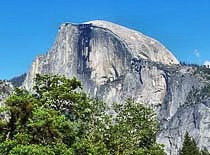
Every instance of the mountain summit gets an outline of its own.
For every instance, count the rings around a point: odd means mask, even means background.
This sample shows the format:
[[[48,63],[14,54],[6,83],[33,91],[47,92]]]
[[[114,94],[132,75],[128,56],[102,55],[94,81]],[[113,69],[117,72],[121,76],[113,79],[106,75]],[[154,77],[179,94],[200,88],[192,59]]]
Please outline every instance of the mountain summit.
[[[79,24],[65,23],[60,26],[57,39],[51,49],[47,55],[39,56],[35,61],[32,66],[30,74],[34,75],[37,73],[45,72],[46,73],[60,73],[64,74],[68,76],[80,74],[85,67],[86,67],[92,70],[91,76],[97,80],[97,84],[104,80],[103,76],[104,78],[109,74],[121,73],[128,66],[124,63],[130,63],[132,58],[139,59],[147,60],[164,64],[168,65],[179,64],[178,60],[174,57],[172,53],[161,44],[157,41],[141,33],[116,24],[106,21],[97,20]],[[25,85],[28,89],[31,83],[31,76],[27,76],[27,81]],[[40,61],[45,62],[45,63],[39,64]],[[78,61],[82,58],[81,62]]]
[[[33,80],[36,74],[55,74],[64,75],[70,78],[76,76],[83,84],[84,90],[93,97],[97,97],[110,105],[114,102],[124,103],[126,99],[130,98],[138,102],[154,106],[157,112],[160,123],[160,131],[157,138],[160,143],[165,144],[165,149],[168,154],[172,155],[176,155],[181,147],[186,131],[195,138],[198,143],[199,147],[205,147],[210,149],[209,141],[210,141],[210,127],[210,91],[210,79],[208,75],[209,71],[206,67],[186,66],[181,66],[173,54],[157,41],[141,33],[110,22],[96,20],[80,24],[65,23],[60,26],[57,38],[53,46],[48,53],[37,57],[33,63],[30,70],[27,74],[26,78],[23,84],[25,88],[30,90],[33,85]]]
[[[87,24],[91,24],[94,26],[100,27],[105,29],[109,30],[120,38],[126,45],[128,49],[129,50],[130,50],[133,56],[136,57],[146,59],[157,62],[160,62],[164,64],[176,64],[180,63],[178,61],[171,52],[167,49],[160,43],[156,40],[145,35],[137,31],[127,28],[123,26],[118,25],[107,21],[97,20],[93,20],[95,21],[91,21],[84,23]]]

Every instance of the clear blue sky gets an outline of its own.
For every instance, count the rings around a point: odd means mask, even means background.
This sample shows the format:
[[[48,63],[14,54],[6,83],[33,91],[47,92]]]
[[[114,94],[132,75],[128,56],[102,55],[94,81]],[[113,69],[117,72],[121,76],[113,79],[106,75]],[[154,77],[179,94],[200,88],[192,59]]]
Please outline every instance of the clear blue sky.
[[[135,29],[155,38],[161,42],[174,53],[179,60],[189,62],[203,64],[205,60],[210,60],[210,0],[5,0],[0,2],[0,79],[8,79],[12,77],[28,71],[31,64],[35,57],[40,54],[46,53],[51,46],[56,36],[59,25],[64,22],[81,22],[98,19],[107,20]]]

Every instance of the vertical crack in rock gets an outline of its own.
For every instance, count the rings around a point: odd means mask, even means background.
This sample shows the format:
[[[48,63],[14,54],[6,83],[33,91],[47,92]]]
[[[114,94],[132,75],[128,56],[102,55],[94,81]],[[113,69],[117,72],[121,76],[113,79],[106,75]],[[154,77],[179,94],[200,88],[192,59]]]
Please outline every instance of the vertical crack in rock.
[[[112,64],[112,67],[114,71],[115,75],[116,78],[120,77],[119,76],[118,72],[115,66]]]
[[[131,60],[131,68],[132,68],[136,71],[139,76],[139,80],[141,84],[142,85],[143,85],[142,74],[141,76],[142,72],[141,74],[142,70],[142,66],[141,61],[134,58],[134,59]]]
[[[83,74],[84,72],[87,73],[85,72],[90,72],[90,68],[86,67],[89,65],[87,63],[89,62],[89,58],[91,49],[90,47],[91,31],[91,24],[80,24],[78,27],[79,31],[78,48],[77,55],[78,53],[78,60],[77,64],[78,66],[77,71],[79,74]]]
[[[166,87],[167,93],[170,93],[169,87],[169,83],[170,73],[166,71],[163,72],[166,73],[161,75],[165,78],[166,83]]]
[[[142,67],[143,66],[139,65],[139,69],[138,70],[140,83],[143,85],[143,82],[141,74]]]

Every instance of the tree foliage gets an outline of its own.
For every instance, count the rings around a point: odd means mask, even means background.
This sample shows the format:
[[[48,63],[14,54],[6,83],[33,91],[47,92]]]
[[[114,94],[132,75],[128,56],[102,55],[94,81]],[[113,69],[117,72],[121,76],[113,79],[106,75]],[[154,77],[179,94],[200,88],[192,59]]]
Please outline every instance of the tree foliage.
[[[188,132],[186,132],[184,139],[183,145],[181,150],[180,151],[179,155],[210,155],[207,149],[204,149],[200,151],[198,147],[197,146],[196,142],[195,141],[192,137],[189,136]]]
[[[17,88],[13,94],[6,100],[5,106],[1,108],[0,112],[7,115],[7,119],[0,119],[0,154],[5,155],[91,155],[118,155],[122,154],[135,155],[164,155],[163,147],[156,143],[156,139],[155,139],[158,128],[158,123],[152,109],[146,107],[141,104],[137,104],[130,100],[129,100],[124,104],[114,104],[112,109],[107,109],[106,104],[97,100],[89,98],[82,90],[82,85],[76,78],[68,79],[62,76],[37,75],[32,93],[22,89]]]

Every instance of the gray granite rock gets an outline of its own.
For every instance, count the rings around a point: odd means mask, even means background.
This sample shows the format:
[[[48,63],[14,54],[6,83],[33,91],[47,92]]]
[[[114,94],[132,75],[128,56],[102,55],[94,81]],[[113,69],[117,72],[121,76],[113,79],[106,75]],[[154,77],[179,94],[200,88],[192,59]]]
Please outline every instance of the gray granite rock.
[[[11,93],[13,89],[13,85],[9,82],[4,80],[0,80],[0,106],[2,104],[6,97],[8,97],[10,93]]]
[[[4,80],[0,80],[0,106],[3,106],[5,103],[6,98],[11,94],[14,89],[13,85],[9,82]],[[0,119],[1,118],[7,119],[8,117],[6,116],[9,116],[5,113],[1,113],[0,115]]]
[[[109,22],[101,21],[92,21],[81,24],[74,24],[68,23],[61,25],[57,38],[53,46],[46,55],[38,56],[33,63],[31,68],[27,75],[23,85],[27,89],[31,89],[33,85],[33,79],[37,73],[44,74],[57,74],[64,75],[70,78],[75,76],[82,81],[85,91],[93,97],[99,98],[106,101],[109,106],[114,102],[124,102],[127,98],[131,98],[139,102],[149,105],[154,106],[157,112],[161,125],[161,129],[157,136],[159,142],[165,144],[165,149],[168,154],[176,155],[182,144],[184,135],[187,130],[196,140],[200,147],[206,147],[210,149],[209,142],[210,112],[209,99],[205,97],[199,100],[189,95],[195,91],[202,92],[202,87],[210,81],[206,81],[198,75],[194,75],[196,68],[194,67],[181,66],[177,60],[170,51],[157,41],[138,32]]]

